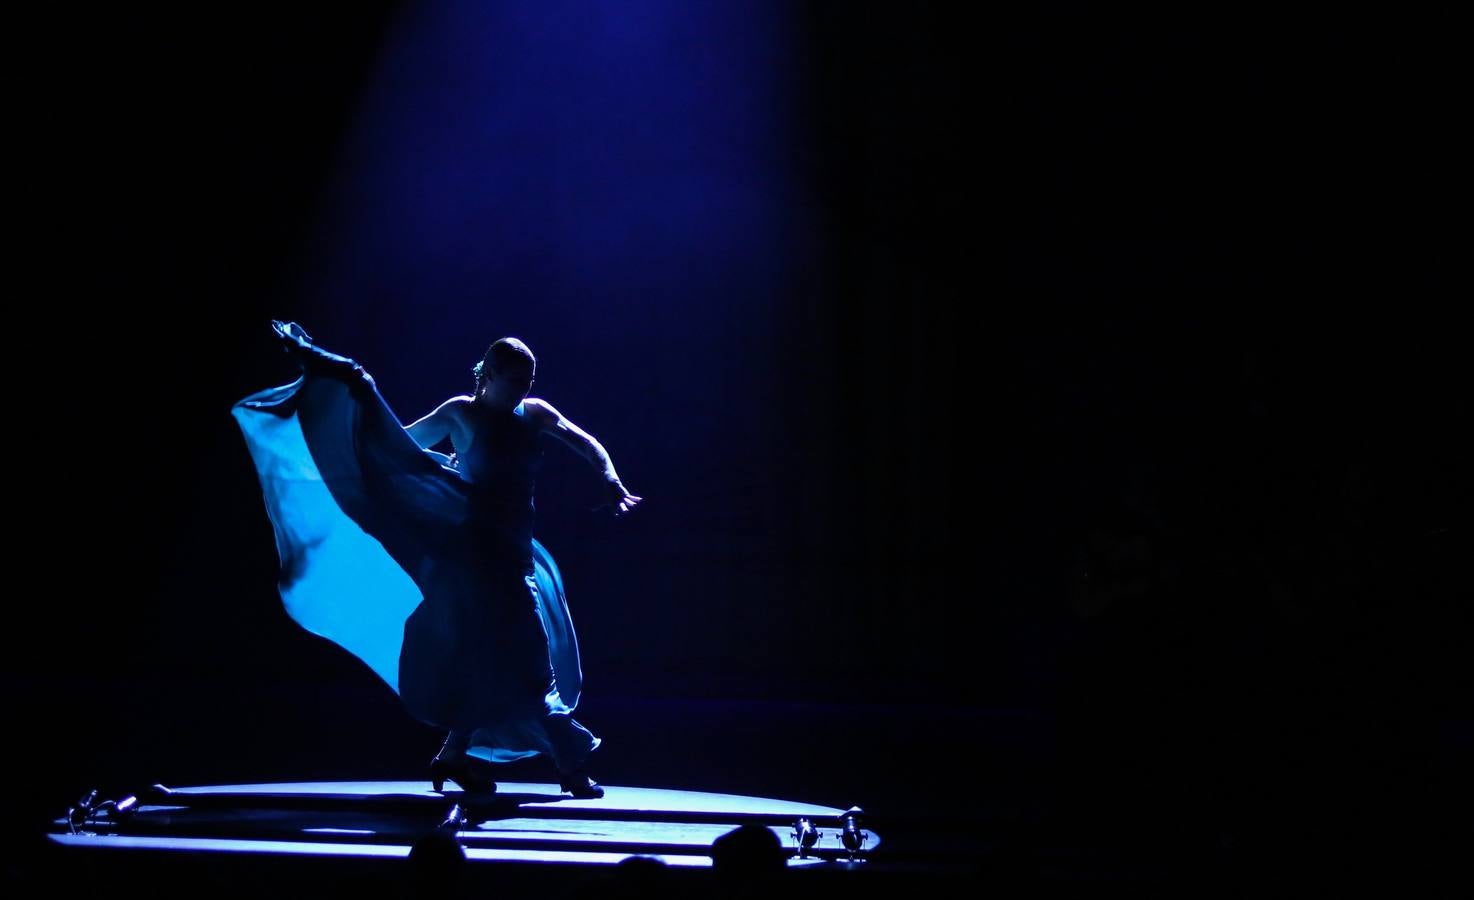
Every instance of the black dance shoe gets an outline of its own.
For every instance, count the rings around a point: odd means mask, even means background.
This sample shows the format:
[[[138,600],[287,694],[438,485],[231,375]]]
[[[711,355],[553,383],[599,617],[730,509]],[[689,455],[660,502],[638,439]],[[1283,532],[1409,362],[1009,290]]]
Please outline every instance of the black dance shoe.
[[[282,348],[309,372],[345,379],[351,388],[374,388],[375,382],[371,375],[356,360],[329,352],[317,345],[306,331],[297,323],[272,320],[271,327]]]
[[[463,755],[458,757],[448,759],[439,757],[433,759],[431,765],[431,776],[433,788],[436,792],[443,792],[445,780],[452,781],[468,794],[496,793],[497,785],[493,777],[491,764],[476,757]]]
[[[560,786],[563,791],[571,794],[576,799],[595,799],[604,797],[604,789],[584,772],[577,772],[566,774],[560,773]]]

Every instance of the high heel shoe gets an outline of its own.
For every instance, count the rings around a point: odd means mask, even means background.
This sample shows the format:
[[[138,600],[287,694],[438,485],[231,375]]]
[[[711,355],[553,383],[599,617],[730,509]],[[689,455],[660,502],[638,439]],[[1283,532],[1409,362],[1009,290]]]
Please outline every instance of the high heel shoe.
[[[272,320],[271,327],[284,350],[310,372],[344,378],[351,387],[375,387],[375,382],[371,375],[355,360],[329,352],[314,343],[309,334],[297,323]]]
[[[598,799],[604,796],[604,789],[584,772],[577,772],[566,774],[560,773],[560,787],[563,791],[571,794],[576,799]]]
[[[435,757],[431,764],[431,777],[433,789],[437,792],[443,792],[445,780],[451,780],[466,793],[496,793],[497,785],[492,776],[490,764],[475,757],[465,755],[452,758]]]

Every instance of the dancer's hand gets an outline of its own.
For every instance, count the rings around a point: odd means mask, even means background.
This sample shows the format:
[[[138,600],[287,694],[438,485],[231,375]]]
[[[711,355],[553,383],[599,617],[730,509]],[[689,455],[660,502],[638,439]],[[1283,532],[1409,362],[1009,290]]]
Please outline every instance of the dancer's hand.
[[[632,511],[642,501],[641,497],[629,493],[622,483],[618,481],[608,481],[605,488],[608,504],[617,518]]]

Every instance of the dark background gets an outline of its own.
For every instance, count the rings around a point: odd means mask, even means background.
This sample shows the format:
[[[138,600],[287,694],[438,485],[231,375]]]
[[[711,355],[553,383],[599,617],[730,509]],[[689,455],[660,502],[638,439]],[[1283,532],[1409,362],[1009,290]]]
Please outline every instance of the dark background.
[[[625,11],[369,3],[350,12],[254,6],[47,23],[26,104],[36,161],[16,174],[43,279],[20,305],[16,357],[42,357],[20,380],[18,494],[38,498],[15,564],[16,649],[6,660],[27,728],[11,749],[43,766],[27,807],[49,815],[86,788],[265,780],[418,778],[437,742],[357,660],[295,627],[276,596],[273,538],[230,403],[293,376],[267,339],[269,318],[297,319],[327,347],[362,360],[405,421],[470,386],[469,367],[496,336],[518,334],[539,354],[538,393],[599,437],[645,506],[627,522],[590,512],[598,485],[578,460],[553,447],[539,495],[539,535],[562,565],[585,655],[584,722],[608,740],[596,776],[608,782],[765,794],[921,816],[968,805],[973,826],[1061,842],[1172,841],[1252,867],[1396,847],[1438,853],[1447,781],[1470,747],[1464,654],[1469,622],[1465,341],[1456,320],[1451,62],[1435,27],[1221,9],[1167,18],[1052,4],[1033,12],[964,19],[943,4],[634,4]],[[531,762],[511,777],[551,777]]]

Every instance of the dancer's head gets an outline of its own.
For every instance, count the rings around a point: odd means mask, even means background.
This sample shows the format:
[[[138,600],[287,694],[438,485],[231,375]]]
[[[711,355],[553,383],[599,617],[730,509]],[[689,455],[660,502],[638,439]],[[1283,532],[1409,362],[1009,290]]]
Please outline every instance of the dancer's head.
[[[525,398],[534,380],[536,361],[529,347],[517,338],[505,337],[491,344],[480,362],[473,369],[476,379],[476,398],[498,409],[512,409]]]

